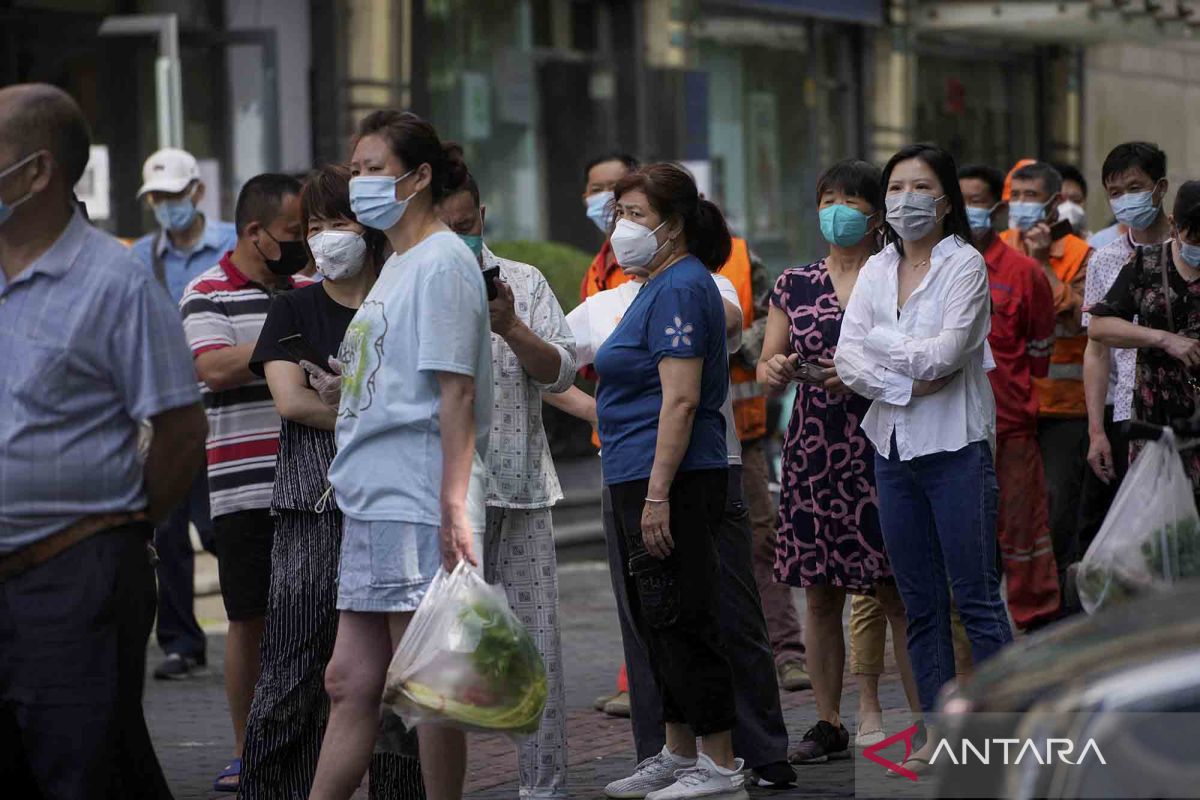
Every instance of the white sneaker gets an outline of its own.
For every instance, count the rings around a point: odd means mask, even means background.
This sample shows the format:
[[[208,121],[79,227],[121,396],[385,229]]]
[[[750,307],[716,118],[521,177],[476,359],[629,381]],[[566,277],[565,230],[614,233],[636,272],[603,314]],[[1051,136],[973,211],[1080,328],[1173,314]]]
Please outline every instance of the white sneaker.
[[[606,797],[613,798],[639,800],[646,797],[649,793],[671,786],[675,781],[676,772],[694,767],[697,761],[673,755],[665,745],[661,752],[641,762],[631,776],[609,783],[605,789]]]
[[[675,782],[669,786],[646,796],[646,800],[687,800],[693,798],[721,798],[725,800],[748,800],[748,796],[744,788],[744,778],[742,771],[744,764],[743,759],[735,759],[734,769],[728,770],[718,767],[706,754],[700,754],[694,767],[679,770],[675,774]]]

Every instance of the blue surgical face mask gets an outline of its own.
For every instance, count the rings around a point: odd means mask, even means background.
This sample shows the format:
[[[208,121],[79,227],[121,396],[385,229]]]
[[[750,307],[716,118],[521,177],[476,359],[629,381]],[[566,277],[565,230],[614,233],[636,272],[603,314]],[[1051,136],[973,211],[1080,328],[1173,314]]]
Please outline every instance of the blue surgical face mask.
[[[841,204],[827,206],[819,211],[820,228],[823,236],[828,243],[842,247],[850,247],[859,243],[867,233],[870,217],[857,209]]]
[[[995,206],[991,208],[975,207],[968,206],[966,209],[969,225],[973,233],[979,234],[991,229],[992,225],[991,216],[994,210]]]
[[[459,238],[469,247],[478,262],[482,257],[483,239],[482,235],[470,234],[458,234]]]
[[[12,215],[15,209],[31,197],[33,193],[31,190],[22,197],[10,204],[5,203],[0,197],[0,225],[4,224]],[[18,169],[37,157],[41,151],[37,151],[14,163],[8,167],[0,171],[0,180]]]
[[[601,232],[607,235],[611,219],[614,195],[612,191],[604,191],[590,195],[586,198],[587,206],[587,216]]]
[[[1110,201],[1110,205],[1114,216],[1118,222],[1134,230],[1146,230],[1157,220],[1160,210],[1153,202],[1154,190],[1139,193],[1122,195]]]
[[[1183,261],[1193,268],[1200,268],[1200,245],[1191,244],[1185,241],[1180,236],[1179,240],[1180,250],[1180,255]]]
[[[400,177],[382,176],[359,176],[351,178],[349,188],[351,210],[360,224],[382,231],[387,231],[396,225],[404,215],[409,203],[417,192],[413,193],[403,200],[398,200],[395,195],[395,184],[413,174],[416,170],[411,170]]]
[[[160,226],[166,231],[181,231],[186,229],[192,224],[198,213],[194,202],[190,196],[174,200],[163,200],[153,205],[154,214]]]
[[[1009,226],[1025,232],[1044,219],[1047,204],[1035,202],[1009,202]]]

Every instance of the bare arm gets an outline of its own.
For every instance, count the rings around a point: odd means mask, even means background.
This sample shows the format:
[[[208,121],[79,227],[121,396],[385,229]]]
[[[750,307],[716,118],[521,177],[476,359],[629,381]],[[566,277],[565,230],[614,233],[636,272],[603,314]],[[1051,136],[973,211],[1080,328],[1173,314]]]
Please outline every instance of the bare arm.
[[[440,542],[444,567],[450,572],[461,559],[478,566],[473,550],[473,534],[467,512],[467,499],[475,447],[475,426],[474,413],[475,383],[472,377],[456,373],[436,372],[440,393],[440,407],[439,416],[443,465],[440,500],[441,512]]]
[[[206,439],[208,427],[203,406],[197,403],[163,412],[150,419],[153,432],[144,468],[144,484],[147,497],[147,516],[155,523],[161,522],[185,496],[195,476],[204,462]]]
[[[739,336],[743,327],[743,314],[740,307],[722,298],[725,317],[725,335],[727,340]]]
[[[795,376],[795,368],[799,360],[792,352],[789,331],[790,325],[786,313],[773,305],[769,308],[761,355],[757,367],[757,381],[765,385],[769,396],[776,397],[781,396]]]
[[[1097,341],[1089,339],[1084,353],[1083,376],[1088,423],[1089,445],[1087,460],[1092,470],[1103,482],[1107,483],[1114,477],[1111,445],[1104,426],[1107,390],[1111,366],[1111,349]]]
[[[598,423],[595,398],[574,385],[563,393],[542,393],[543,402],[577,418],[585,421],[596,427]]]
[[[195,365],[198,376],[213,392],[219,392],[240,387],[257,380],[257,376],[249,370],[249,363],[256,345],[252,343],[221,348],[205,351],[195,358]]]
[[[659,374],[662,387],[662,403],[660,412],[656,452],[649,482],[648,493],[652,498],[667,498],[679,465],[689,446],[695,414],[699,405],[703,360],[699,358],[663,358],[659,363]]]
[[[264,366],[265,375],[277,410],[282,418],[315,428],[330,431],[334,430],[338,410],[324,403],[315,391],[307,385],[304,371],[296,364],[289,361],[278,360],[266,362]]]

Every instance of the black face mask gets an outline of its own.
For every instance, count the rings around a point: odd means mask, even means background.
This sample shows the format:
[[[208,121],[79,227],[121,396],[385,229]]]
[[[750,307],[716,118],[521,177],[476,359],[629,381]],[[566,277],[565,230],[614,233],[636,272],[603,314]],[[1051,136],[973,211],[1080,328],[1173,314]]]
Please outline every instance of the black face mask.
[[[280,249],[280,257],[276,259],[268,259],[255,241],[255,247],[263,258],[267,267],[274,275],[282,277],[292,276],[306,267],[309,261],[309,254],[305,242],[301,240],[285,241],[279,241],[268,230],[263,232],[276,241]]]

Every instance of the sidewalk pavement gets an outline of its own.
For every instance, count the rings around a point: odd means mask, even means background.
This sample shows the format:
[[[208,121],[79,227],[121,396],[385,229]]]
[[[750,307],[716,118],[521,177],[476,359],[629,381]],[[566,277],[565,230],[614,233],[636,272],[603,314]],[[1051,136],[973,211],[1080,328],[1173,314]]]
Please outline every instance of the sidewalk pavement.
[[[635,762],[629,721],[607,717],[590,709],[594,697],[612,692],[621,657],[621,645],[607,565],[600,562],[560,564],[560,603],[567,688],[571,797],[586,800],[603,797],[603,785],[630,772]],[[233,739],[221,677],[224,623],[219,598],[209,597],[197,600],[197,614],[209,630],[209,675],[181,682],[156,682],[148,675],[161,656],[152,641],[149,655],[145,701],[146,715],[164,771],[178,800],[197,800],[231,796],[212,793],[211,786],[217,772],[227,763]],[[470,755],[466,797],[472,800],[514,800],[518,795],[515,747],[504,737],[473,735],[470,740]],[[782,792],[750,791],[755,797],[798,798],[854,796],[853,761],[847,760],[800,768],[799,788]],[[784,693],[783,703],[793,746],[815,721],[811,692]],[[900,710],[906,707],[888,648],[889,672],[881,684],[881,697],[885,710]],[[842,711],[852,735],[858,699],[852,676],[846,675]],[[795,593],[798,603],[802,603],[802,592]]]

